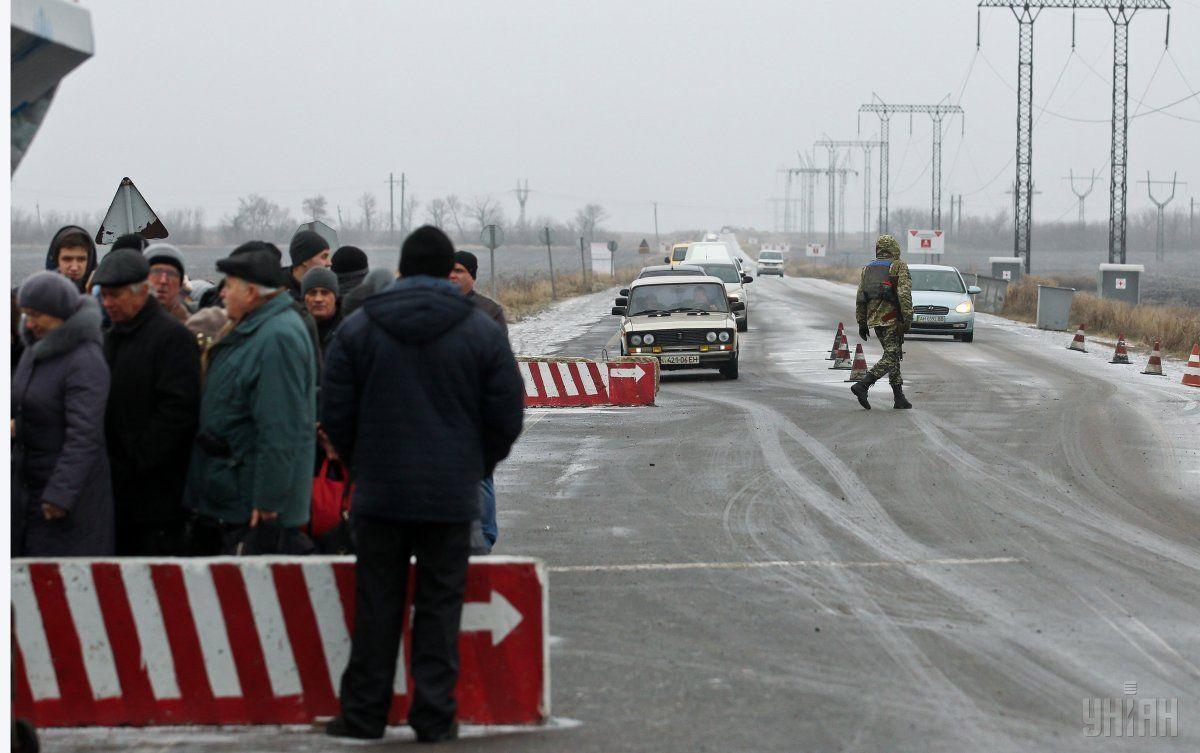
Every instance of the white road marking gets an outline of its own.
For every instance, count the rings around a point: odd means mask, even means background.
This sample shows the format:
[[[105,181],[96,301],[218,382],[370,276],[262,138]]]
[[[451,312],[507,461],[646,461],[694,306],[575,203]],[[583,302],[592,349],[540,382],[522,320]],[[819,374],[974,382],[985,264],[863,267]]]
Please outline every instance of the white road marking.
[[[211,689],[216,698],[241,696],[241,690],[226,629],[226,624],[213,581],[210,567],[204,563],[185,563],[181,567],[184,578],[185,589],[195,624]]]
[[[146,669],[155,699],[177,699],[181,697],[177,681],[176,670],[162,615],[160,603],[151,578],[151,570],[148,564],[140,562],[122,562],[120,567],[123,582],[141,649],[141,660]]]
[[[567,396],[576,396],[579,394],[571,374],[570,364],[561,361],[556,364],[563,383]]]
[[[554,382],[548,362],[539,360],[538,365],[539,373],[542,379],[543,385],[543,389],[547,397],[558,397],[559,395],[556,383]]]
[[[26,676],[30,686],[32,696],[35,701],[61,698],[60,692],[41,615],[41,611],[33,591],[27,563],[18,563],[13,566],[11,577],[11,601],[16,639],[24,660]]]
[[[239,566],[267,668],[272,691],[276,697],[297,696],[302,694],[298,670],[279,602],[279,596],[274,581],[270,563],[261,560],[254,559]]]
[[[860,561],[810,560],[786,560],[731,562],[706,562],[655,563],[596,565],[551,566],[546,569],[551,573],[597,572],[673,571],[707,569],[750,569],[804,567],[825,568],[900,568],[914,566],[1018,564],[1027,562],[1025,558],[1007,557],[987,558],[947,558],[907,560]]]
[[[90,563],[66,561],[59,566],[69,610],[78,635],[86,673],[95,699],[119,698],[122,693],[115,666],[115,660],[95,589]]]

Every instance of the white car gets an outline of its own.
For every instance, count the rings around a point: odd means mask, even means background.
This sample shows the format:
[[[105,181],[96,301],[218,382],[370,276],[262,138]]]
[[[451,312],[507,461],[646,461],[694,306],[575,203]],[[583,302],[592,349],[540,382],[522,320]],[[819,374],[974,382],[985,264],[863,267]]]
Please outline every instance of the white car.
[[[683,263],[692,264],[701,264],[708,262],[734,263],[734,255],[726,243],[717,241],[692,242],[688,247]]]
[[[912,284],[913,322],[909,334],[934,335],[948,335],[965,342],[973,342],[974,308],[971,296],[982,292],[978,286],[967,286],[960,273],[954,266],[910,264],[909,268]]]
[[[784,261],[782,252],[778,250],[769,249],[765,249],[760,252],[757,263],[758,275],[761,276],[771,274],[784,277]]]
[[[719,278],[724,284],[730,300],[743,304],[737,314],[737,325],[738,331],[745,332],[748,328],[748,315],[749,303],[746,285],[753,281],[753,277],[742,272],[740,268],[734,261],[699,264],[708,275]]]

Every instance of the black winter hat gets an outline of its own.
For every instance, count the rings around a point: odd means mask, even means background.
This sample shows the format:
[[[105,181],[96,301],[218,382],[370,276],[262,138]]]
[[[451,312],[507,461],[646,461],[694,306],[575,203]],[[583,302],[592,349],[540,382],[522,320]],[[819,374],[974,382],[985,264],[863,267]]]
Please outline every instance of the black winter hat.
[[[111,247],[110,252],[125,248],[134,249],[140,253],[148,247],[150,241],[135,233],[121,235],[114,241]]]
[[[216,264],[218,271],[249,282],[274,288],[282,287],[285,283],[282,270],[276,257],[268,248],[258,248],[243,250],[247,244],[243,244],[228,257],[220,260]]]
[[[341,274],[369,269],[369,258],[360,248],[347,245],[339,248],[333,255],[331,260],[333,272]]]
[[[306,272],[301,281],[301,291],[305,294],[315,288],[325,288],[337,296],[339,295],[339,283],[337,275],[330,269],[320,266],[316,266]]]
[[[319,234],[311,230],[302,230],[292,237],[289,248],[289,253],[293,267],[297,266],[307,261],[322,252],[329,249],[329,243]]]
[[[399,270],[402,277],[409,277],[423,275],[444,278],[448,277],[453,269],[455,261],[455,250],[452,242],[444,232],[432,225],[425,225],[413,231],[405,240],[400,253]]]
[[[475,254],[471,252],[463,250],[458,250],[455,255],[455,263],[460,264],[466,269],[473,279],[477,279],[478,274],[478,260]]]
[[[100,263],[92,279],[93,284],[105,287],[119,287],[145,281],[149,277],[150,266],[142,252],[134,248],[124,247],[109,252]]]

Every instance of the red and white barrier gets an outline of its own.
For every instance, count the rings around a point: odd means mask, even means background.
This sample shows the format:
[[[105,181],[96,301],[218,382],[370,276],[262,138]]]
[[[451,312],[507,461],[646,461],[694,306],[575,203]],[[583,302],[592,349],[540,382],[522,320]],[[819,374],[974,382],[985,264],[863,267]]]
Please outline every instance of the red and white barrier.
[[[354,611],[354,564],[350,557],[253,557],[200,559],[13,560],[12,573],[14,712],[40,726],[227,724],[303,723],[338,714],[338,686],[349,657]],[[459,719],[476,724],[533,724],[549,717],[548,593],[544,566],[539,560],[513,557],[474,558],[469,566],[460,640]],[[405,658],[411,651],[411,624],[406,626],[394,687],[393,724],[405,719],[410,701]]]
[[[656,358],[635,358],[614,359],[604,362],[576,359],[534,358],[519,358],[517,363],[526,387],[526,407],[567,407],[609,405],[626,406],[653,405],[659,382],[659,368]]]

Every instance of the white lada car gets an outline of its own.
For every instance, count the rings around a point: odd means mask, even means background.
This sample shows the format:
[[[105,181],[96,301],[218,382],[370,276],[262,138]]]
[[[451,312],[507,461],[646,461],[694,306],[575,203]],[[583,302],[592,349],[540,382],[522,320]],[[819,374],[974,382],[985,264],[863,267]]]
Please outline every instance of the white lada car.
[[[659,359],[662,370],[689,369],[717,369],[728,379],[738,379],[738,325],[735,313],[745,305],[740,302],[731,301],[720,278],[704,275],[673,275],[638,278],[616,300],[611,313],[622,317],[620,336],[622,355],[651,355]]]

